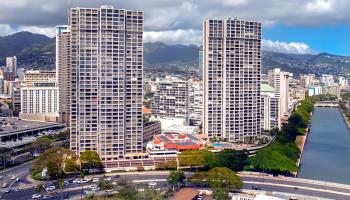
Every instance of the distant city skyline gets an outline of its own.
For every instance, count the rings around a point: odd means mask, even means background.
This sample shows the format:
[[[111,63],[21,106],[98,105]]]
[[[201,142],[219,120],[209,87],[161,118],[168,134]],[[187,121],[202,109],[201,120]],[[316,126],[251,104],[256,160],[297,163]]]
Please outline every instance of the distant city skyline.
[[[284,2],[273,0],[260,1],[256,0],[224,0],[220,2],[212,0],[195,1],[191,0],[180,0],[175,2],[168,0],[147,0],[142,2],[135,0],[102,0],[98,1],[92,0],[65,0],[61,1],[45,0],[15,0],[11,2],[0,0],[1,5],[0,12],[0,35],[4,36],[20,31],[29,31],[43,34],[53,37],[55,33],[55,25],[60,24],[67,24],[68,8],[77,6],[84,7],[98,7],[104,4],[110,4],[129,9],[145,10],[145,29],[144,38],[145,42],[156,41],[162,41],[168,44],[201,44],[201,22],[210,18],[220,19],[230,17],[237,17],[243,19],[259,21],[263,24],[262,41],[263,49],[287,53],[315,53],[324,52],[341,55],[350,55],[349,37],[350,33],[349,22],[350,14],[347,9],[350,5],[350,1],[338,0],[297,0],[290,2]],[[27,13],[22,15],[16,13]]]

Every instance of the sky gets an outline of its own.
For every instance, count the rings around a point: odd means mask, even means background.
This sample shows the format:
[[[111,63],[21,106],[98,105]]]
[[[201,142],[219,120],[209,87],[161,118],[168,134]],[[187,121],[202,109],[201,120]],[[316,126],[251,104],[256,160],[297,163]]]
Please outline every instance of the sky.
[[[263,38],[262,43],[263,49],[268,50],[287,53],[319,53],[324,52],[341,55],[350,55],[350,0],[344,0],[10,0],[0,0],[0,36],[9,35],[19,31],[29,31],[43,34],[53,37],[55,32],[54,26],[61,24],[67,24],[68,13],[69,7],[97,7],[107,4],[112,5],[117,8],[123,8],[133,10],[142,10],[145,14],[145,25],[144,42],[162,41],[168,44],[192,44],[201,45],[202,21],[209,19],[223,19],[231,17],[236,17],[243,20],[252,20],[261,22],[263,27]]]

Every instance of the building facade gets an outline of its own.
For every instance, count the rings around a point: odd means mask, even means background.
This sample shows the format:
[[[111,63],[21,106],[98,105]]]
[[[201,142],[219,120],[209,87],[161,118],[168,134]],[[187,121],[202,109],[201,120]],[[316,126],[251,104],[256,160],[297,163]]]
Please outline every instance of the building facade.
[[[202,123],[203,119],[203,81],[191,80],[189,82],[189,120],[188,124],[191,125],[199,126]]]
[[[19,115],[21,119],[25,119],[43,121],[56,121],[58,114],[58,89],[53,83],[51,86],[45,85],[41,85],[22,87],[21,90],[21,109]]]
[[[71,106],[70,110],[71,120],[70,125],[71,137],[70,142],[72,150],[78,154],[89,149],[97,151],[105,165],[109,162],[116,162],[120,160],[140,158],[143,154],[143,122],[142,107],[143,93],[142,89],[143,79],[143,12],[115,8],[111,6],[103,6],[99,8],[74,8],[70,9],[69,24],[71,31],[70,36],[71,58]]]
[[[6,57],[6,73],[8,73],[9,74],[7,79],[6,80],[10,81],[14,81],[17,75],[17,60],[16,56],[12,56],[14,57]]]
[[[269,85],[265,84],[261,84],[261,106],[262,110],[261,121],[261,128],[264,130],[280,129],[281,127],[281,122],[279,108],[279,98],[275,96],[275,89]]]
[[[57,26],[56,29],[56,81],[58,85],[59,91],[59,117],[58,122],[65,124],[68,128],[70,125],[70,76],[71,78],[70,69],[70,31],[69,26]]]
[[[260,90],[261,56],[261,24],[257,22],[244,21],[236,19],[226,19],[224,20],[206,20],[203,25],[204,38],[203,36],[204,70],[204,132],[211,138],[219,137],[224,138],[231,142],[242,141],[247,137],[254,137],[260,135],[261,131],[260,126],[261,101]]]
[[[157,79],[157,90],[154,95],[153,100],[151,105],[152,115],[156,117],[165,117],[178,118],[182,118],[188,121],[189,109],[189,85],[187,80],[183,80],[175,77],[167,77],[163,79]]]
[[[46,82],[56,82],[56,73],[55,71],[45,70],[29,70],[25,72],[24,77],[24,81],[27,85],[31,85],[35,83]]]
[[[280,104],[280,116],[281,118],[285,116],[285,115],[288,111],[289,107],[289,79],[291,75],[289,72],[285,72],[278,68],[271,70],[268,73],[268,77],[269,85],[271,85],[274,89],[275,87],[275,96],[279,98]]]

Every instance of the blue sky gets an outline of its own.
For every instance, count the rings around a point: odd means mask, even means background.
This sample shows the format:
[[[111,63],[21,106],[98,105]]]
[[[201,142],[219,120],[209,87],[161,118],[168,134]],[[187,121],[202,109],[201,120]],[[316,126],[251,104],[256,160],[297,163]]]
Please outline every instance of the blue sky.
[[[313,50],[319,52],[325,52],[333,54],[342,55],[350,55],[350,28],[345,25],[328,26],[314,27],[292,26],[283,25],[279,24],[272,27],[267,27],[263,28],[263,38],[268,40],[279,41],[291,42],[296,41],[302,42],[308,45]]]

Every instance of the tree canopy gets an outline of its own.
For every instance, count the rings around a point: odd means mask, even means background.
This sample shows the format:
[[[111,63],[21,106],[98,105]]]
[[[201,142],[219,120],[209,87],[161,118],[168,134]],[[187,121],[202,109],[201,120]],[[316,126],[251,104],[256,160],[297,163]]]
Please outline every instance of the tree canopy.
[[[101,167],[102,163],[100,158],[97,152],[95,151],[88,150],[83,152],[82,152],[80,156],[80,160],[83,169],[95,169]]]

